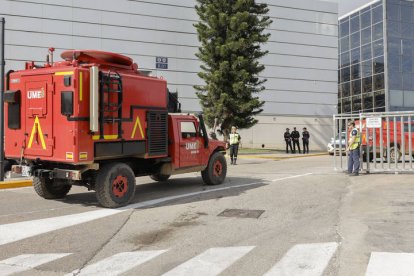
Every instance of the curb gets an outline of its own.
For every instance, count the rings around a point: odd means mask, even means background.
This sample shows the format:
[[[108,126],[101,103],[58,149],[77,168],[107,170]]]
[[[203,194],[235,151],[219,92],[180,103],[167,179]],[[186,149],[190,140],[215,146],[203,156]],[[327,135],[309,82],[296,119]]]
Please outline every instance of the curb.
[[[253,155],[255,154],[249,155],[241,155],[237,156],[240,158],[247,159],[253,159],[257,158],[258,159],[262,159],[279,160],[289,159],[300,158],[312,157],[319,156],[324,156],[328,154],[326,153],[317,153],[313,154],[300,155],[286,156],[275,156],[257,155]]]
[[[23,180],[18,180],[4,181],[0,181],[0,189],[9,189],[16,188],[27,187],[32,186],[32,180],[30,179],[25,179]]]

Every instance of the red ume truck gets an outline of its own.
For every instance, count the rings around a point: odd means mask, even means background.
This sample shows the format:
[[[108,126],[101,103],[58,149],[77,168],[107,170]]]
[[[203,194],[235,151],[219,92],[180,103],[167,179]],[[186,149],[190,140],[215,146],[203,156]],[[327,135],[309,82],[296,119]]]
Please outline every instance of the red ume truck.
[[[383,152],[382,157],[387,160],[388,151],[390,156],[390,162],[397,162],[401,159],[403,150],[406,155],[412,153],[414,149],[414,123],[406,121],[403,122],[399,121],[394,122],[393,118],[387,122],[385,119],[381,119],[381,128],[368,128],[368,134],[367,136],[366,120],[362,120],[361,143],[361,148],[363,152],[363,157],[366,161],[367,146],[369,145],[369,160],[372,161],[374,154],[374,143],[375,145],[375,150],[377,159],[381,156],[380,150],[382,145]],[[355,121],[357,127],[359,128],[360,125],[359,120]],[[411,137],[411,153],[410,151],[410,135]],[[382,141],[381,138],[381,131],[382,133]],[[375,134],[375,140],[374,137],[374,132]]]
[[[176,96],[168,92],[166,80],[140,74],[137,65],[128,57],[113,53],[91,50],[70,50],[62,53],[63,61],[53,62],[53,49],[50,49],[48,61],[42,65],[37,65],[33,62],[26,62],[25,70],[8,72],[6,77],[5,108],[5,157],[18,164],[12,167],[12,172],[32,175],[35,191],[42,197],[49,199],[62,198],[68,193],[72,185],[84,186],[95,191],[99,203],[105,207],[117,207],[125,205],[133,198],[135,191],[135,177],[147,175],[157,181],[165,181],[174,174],[200,171],[205,183],[211,185],[220,184],[224,181],[227,169],[224,142],[208,139],[202,115],[181,114]]]

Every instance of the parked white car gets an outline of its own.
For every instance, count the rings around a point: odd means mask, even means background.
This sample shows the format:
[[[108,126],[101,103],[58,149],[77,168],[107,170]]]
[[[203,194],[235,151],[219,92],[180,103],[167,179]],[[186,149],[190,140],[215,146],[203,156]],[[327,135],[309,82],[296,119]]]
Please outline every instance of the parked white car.
[[[341,134],[336,134],[338,135],[334,138],[336,139],[332,138],[331,139],[327,146],[327,150],[330,155],[334,155],[335,148],[338,155],[340,152],[340,145],[342,148],[342,153],[345,154],[346,148],[346,132],[341,132]],[[339,137],[341,135],[341,142],[340,144],[340,139]]]

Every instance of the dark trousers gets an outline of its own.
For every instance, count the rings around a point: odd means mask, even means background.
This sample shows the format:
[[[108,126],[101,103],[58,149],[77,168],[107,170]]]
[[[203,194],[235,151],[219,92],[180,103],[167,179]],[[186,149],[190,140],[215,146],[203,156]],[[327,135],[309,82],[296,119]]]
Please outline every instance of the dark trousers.
[[[349,153],[348,164],[348,173],[359,173],[360,165],[360,151],[358,147],[357,149],[353,150],[352,149]]]
[[[300,149],[300,145],[299,140],[293,140],[293,152],[296,153],[296,144],[297,146],[299,154],[301,150]]]
[[[307,141],[303,140],[303,151],[304,155],[305,153],[309,153],[309,141]]]
[[[291,141],[286,141],[285,139],[286,145],[286,153],[290,153],[288,151],[288,147],[289,147],[291,152],[293,152],[292,148],[292,144]]]
[[[236,160],[237,160],[237,159],[239,144],[232,144],[234,145],[230,145],[230,157],[232,162]]]

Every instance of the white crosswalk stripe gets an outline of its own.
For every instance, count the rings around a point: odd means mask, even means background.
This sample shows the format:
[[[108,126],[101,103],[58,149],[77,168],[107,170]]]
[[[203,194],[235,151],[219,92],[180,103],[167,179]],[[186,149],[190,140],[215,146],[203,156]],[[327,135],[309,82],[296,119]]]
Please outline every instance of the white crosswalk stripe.
[[[71,254],[72,253],[62,253],[60,254],[25,254],[14,257],[1,261],[0,262],[0,275],[4,276],[12,274],[29,270],[46,263],[62,258]]]
[[[414,253],[399,253],[377,252],[372,252],[365,276],[414,276]]]
[[[90,275],[97,275],[101,276],[106,275],[110,276],[114,275],[118,275],[125,272],[150,260],[154,258],[167,251],[168,250],[157,250],[155,251],[148,251],[126,252],[119,253],[107,258],[85,267],[81,270],[77,270],[64,276],[75,275],[83,276]]]
[[[205,251],[199,255],[180,265],[168,272],[162,275],[167,276],[192,276],[197,275],[210,276],[217,275],[231,265],[240,258],[244,256],[254,248],[254,246],[244,246],[240,247],[231,247],[211,248]]]
[[[266,276],[320,276],[323,272],[328,264],[333,255],[336,251],[338,244],[333,242],[332,243],[299,244],[292,247],[277,264],[270,269],[265,275]]]

